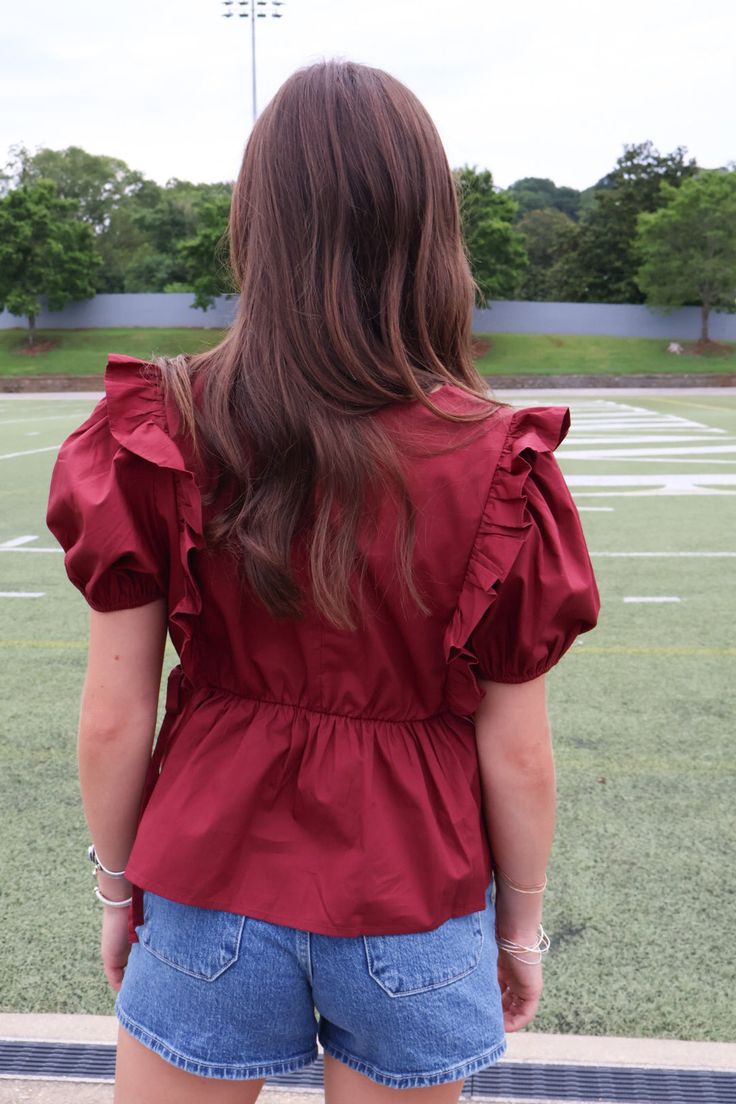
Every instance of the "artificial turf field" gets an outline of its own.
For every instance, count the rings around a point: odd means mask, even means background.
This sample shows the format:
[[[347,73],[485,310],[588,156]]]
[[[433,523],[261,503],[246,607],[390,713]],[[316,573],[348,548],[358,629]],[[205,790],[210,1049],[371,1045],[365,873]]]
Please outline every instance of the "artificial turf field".
[[[545,906],[545,926],[552,940],[536,1031],[731,1040],[736,1036],[736,946],[732,934],[736,893],[736,755],[734,744],[736,708],[736,392],[667,392],[505,393],[516,405],[563,404],[572,407],[573,430],[557,454],[581,511],[603,598],[600,626],[580,640],[547,679],[558,775],[558,821]],[[0,931],[0,1011],[110,1012],[113,1005],[97,960],[98,907],[94,900],[75,773],[75,727],[85,660],[86,606],[64,576],[62,557],[44,527],[46,494],[56,446],[93,408],[93,398],[72,395],[39,399],[0,395],[0,653],[2,696],[0,723]]]

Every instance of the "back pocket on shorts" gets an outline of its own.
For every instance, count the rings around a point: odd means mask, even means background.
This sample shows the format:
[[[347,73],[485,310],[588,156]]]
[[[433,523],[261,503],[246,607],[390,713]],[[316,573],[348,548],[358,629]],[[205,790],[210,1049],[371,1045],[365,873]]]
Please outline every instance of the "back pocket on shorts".
[[[179,971],[201,980],[214,981],[238,959],[243,929],[247,918],[242,915],[178,903],[146,891],[144,895],[144,924],[137,929],[140,944],[155,957]]]
[[[426,932],[381,936],[363,936],[369,974],[390,997],[408,996],[448,985],[468,975],[479,965],[484,939],[482,923],[483,911],[451,918],[437,928]]]

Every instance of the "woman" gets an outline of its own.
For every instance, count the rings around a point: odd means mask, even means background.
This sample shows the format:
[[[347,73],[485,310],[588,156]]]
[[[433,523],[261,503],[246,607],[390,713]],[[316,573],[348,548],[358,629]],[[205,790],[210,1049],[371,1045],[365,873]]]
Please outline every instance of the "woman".
[[[408,1101],[456,1102],[466,1077],[503,1056],[508,1033],[532,1021],[542,989],[542,895],[554,821],[554,775],[543,675],[597,618],[598,595],[577,514],[552,453],[570,425],[566,408],[515,410],[490,398],[470,356],[473,285],[461,240],[453,179],[437,133],[417,98],[388,74],[355,64],[328,62],[297,72],[283,86],[252,130],[232,199],[229,258],[240,293],[236,321],[213,351],[148,364],[119,354],[108,359],[105,398],[61,449],[51,485],[48,524],[66,550],[66,570],[91,607],[90,646],[79,732],[80,779],[103,908],[102,958],[120,1021],[117,1104],[255,1101],[264,1078],[304,1067],[323,1045],[326,1100],[381,1104],[401,1089]],[[181,660],[169,676],[165,718],[151,757],[166,630]]]

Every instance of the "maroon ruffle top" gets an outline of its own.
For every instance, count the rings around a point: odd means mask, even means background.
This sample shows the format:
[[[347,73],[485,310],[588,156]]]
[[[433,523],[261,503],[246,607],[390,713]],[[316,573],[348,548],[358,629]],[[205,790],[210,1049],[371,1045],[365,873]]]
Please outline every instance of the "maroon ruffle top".
[[[328,935],[388,934],[427,930],[451,917],[483,909],[491,871],[472,715],[483,696],[478,678],[510,683],[534,679],[554,666],[577,637],[596,624],[600,601],[579,517],[553,453],[570,426],[565,407],[500,408],[477,430],[441,420],[417,402],[397,402],[375,414],[413,447],[406,479],[417,510],[414,564],[418,584],[433,606],[428,617],[404,602],[393,565],[394,503],[387,499],[359,537],[369,565],[364,577],[365,625],[354,632],[332,628],[306,600],[303,620],[277,621],[238,579],[227,553],[206,549],[201,489],[207,476],[196,464],[172,406],[164,402],[153,368],[130,356],[110,355],[105,378],[106,396],[62,446],[52,477],[47,522],[64,549],[67,574],[92,608],[103,612],[134,607],[165,597],[171,638],[181,660],[169,677],[166,713],[149,774],[145,803],[126,873],[136,887],[185,903],[227,910]],[[480,401],[447,383],[431,397],[442,408],[467,411]],[[296,571],[305,569],[304,549],[295,546]],[[477,438],[452,450],[464,432]]]

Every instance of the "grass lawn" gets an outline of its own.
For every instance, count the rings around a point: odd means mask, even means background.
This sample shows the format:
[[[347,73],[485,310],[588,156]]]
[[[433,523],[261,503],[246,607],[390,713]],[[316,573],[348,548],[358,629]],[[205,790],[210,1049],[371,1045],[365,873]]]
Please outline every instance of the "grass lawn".
[[[47,351],[29,355],[23,350],[28,331],[16,329],[0,331],[0,376],[55,375],[99,375],[103,373],[108,353],[121,353],[146,359],[157,355],[201,351],[217,343],[223,335],[222,329],[186,328],[129,328],[41,330],[37,332],[37,343],[52,342],[52,347]]]
[[[698,356],[685,354],[679,356],[667,353],[667,340],[635,338],[514,334],[477,334],[479,353],[478,367],[483,374],[505,376],[579,374],[586,375],[715,372],[736,372],[736,342],[724,347],[731,350],[720,355]],[[112,328],[108,329],[59,330],[40,331],[36,340],[52,345],[48,350],[31,355],[23,351],[27,331],[18,329],[0,331],[0,376],[55,375],[101,375],[109,352],[125,353],[147,359],[155,355],[197,351],[210,347],[222,338],[223,330],[196,328]]]
[[[477,343],[490,343],[490,348],[478,361],[479,370],[486,375],[551,375],[574,374],[588,375],[669,373],[736,372],[736,343],[729,343],[730,354],[700,356],[688,354],[676,355],[667,352],[668,341],[664,339],[651,339],[574,335],[498,334],[476,334]]]

